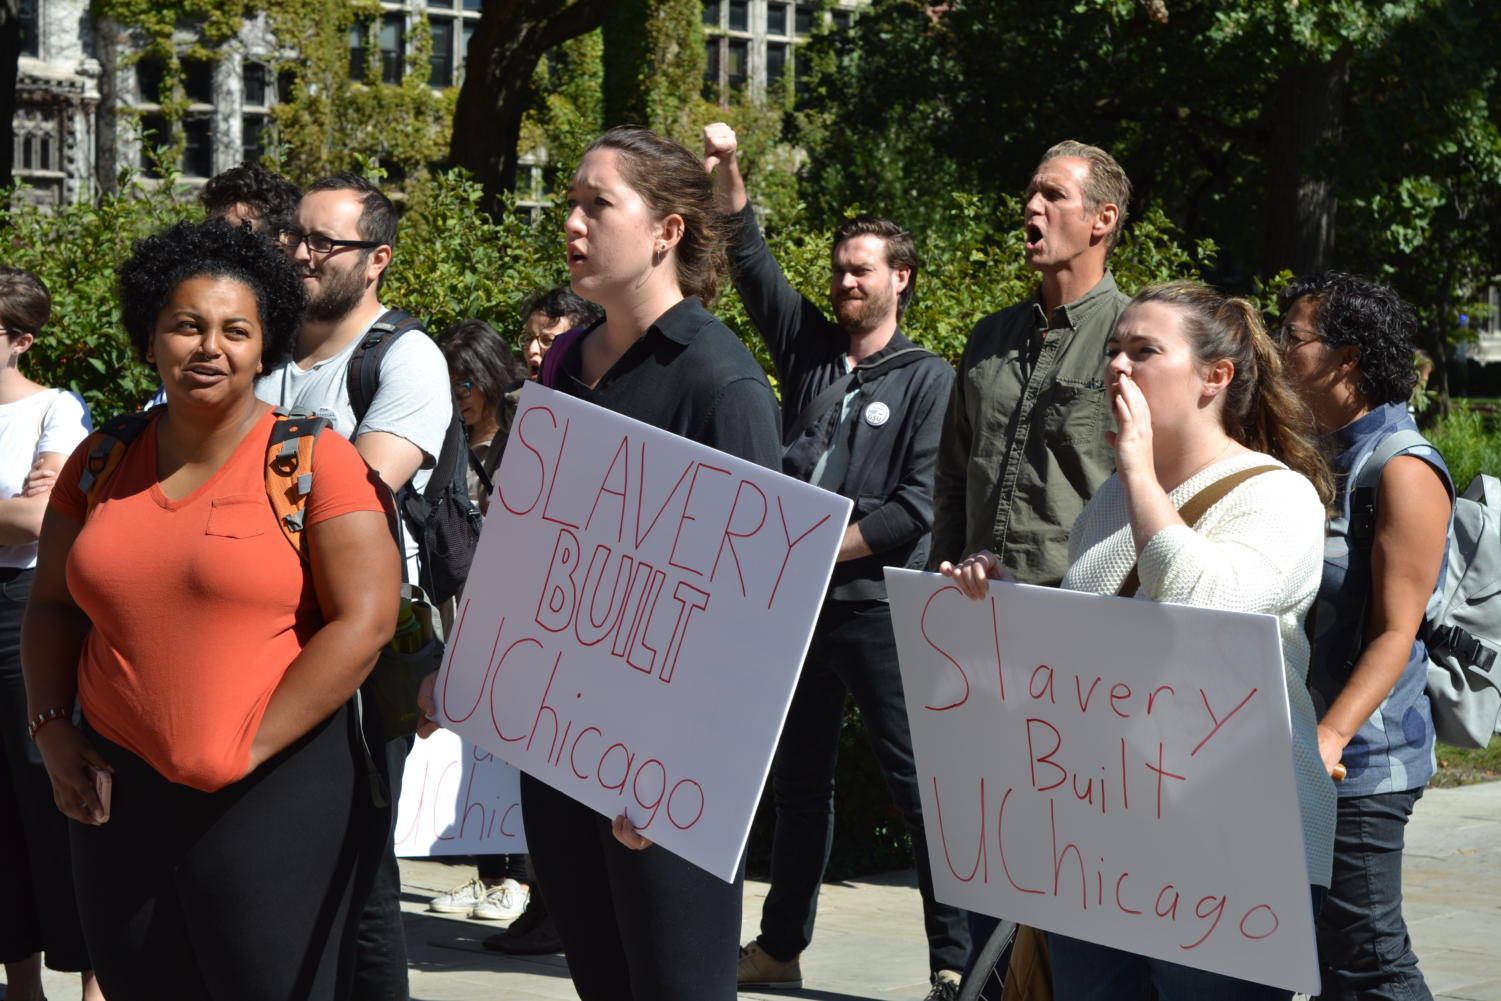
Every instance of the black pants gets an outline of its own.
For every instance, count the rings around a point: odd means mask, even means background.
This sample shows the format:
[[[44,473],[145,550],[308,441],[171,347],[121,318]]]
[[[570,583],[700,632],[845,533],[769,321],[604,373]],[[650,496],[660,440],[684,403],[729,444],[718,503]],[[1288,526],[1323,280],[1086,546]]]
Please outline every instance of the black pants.
[[[0,908],[0,963],[19,962],[41,951],[49,968],[71,972],[90,968],[74,900],[72,870],[67,841],[67,819],[55,806],[51,785],[40,755],[27,732],[27,703],[19,656],[20,627],[34,571],[0,568],[0,885],[5,888],[5,903]]]
[[[1418,967],[1402,912],[1402,859],[1407,821],[1423,788],[1405,791],[1339,799],[1335,836],[1332,884],[1316,925],[1322,980],[1322,1001],[1431,1001],[1432,995]]]
[[[612,836],[610,820],[524,773],[521,777],[523,816],[532,863],[566,952],[570,973],[581,1001],[735,1001],[737,951],[744,875],[729,884],[656,845],[639,852],[622,847]]]
[[[478,875],[483,879],[503,880],[509,878],[521,883],[530,885],[531,877],[526,855],[519,853],[481,855],[476,857]]]
[[[962,969],[970,947],[964,910],[935,901],[905,702],[889,608],[886,603],[829,601],[824,604],[789,712],[771,773],[776,815],[771,862],[771,885],[763,909],[759,942],[771,956],[788,961],[806,949],[812,939],[818,893],[833,842],[835,778],[841,728],[847,694],[853,695],[894,804],[903,816],[912,839],[932,971]]]
[[[367,798],[351,746],[348,708],[343,709],[241,781],[212,794],[170,782],[135,755],[89,730],[90,740],[115,769],[111,820],[99,827],[68,822],[85,935],[102,990],[113,1001],[201,1001],[329,1001],[347,996],[353,940],[350,901],[358,875],[357,831],[368,822]]]
[[[410,998],[404,925],[400,907],[401,877],[394,846],[396,816],[405,764],[415,738],[408,736],[381,742],[381,722],[370,698],[365,698],[367,713],[365,719],[367,741],[374,754],[381,757],[377,762],[386,786],[390,809],[382,814],[384,829],[367,832],[367,847],[376,855],[374,874],[367,896],[355,901],[358,914],[353,1001],[406,1001]]]

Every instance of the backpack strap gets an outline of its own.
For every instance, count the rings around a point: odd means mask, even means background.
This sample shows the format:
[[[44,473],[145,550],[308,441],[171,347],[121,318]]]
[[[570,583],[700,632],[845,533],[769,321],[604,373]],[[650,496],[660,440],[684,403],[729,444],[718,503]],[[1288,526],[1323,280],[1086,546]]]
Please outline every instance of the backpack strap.
[[[486,467],[489,463],[482,463],[471,447],[468,451],[468,466],[475,473],[484,492],[487,496],[493,493],[493,470]]]
[[[587,328],[575,327],[564,332],[556,337],[543,358],[538,381],[549,388],[556,388],[564,357],[573,344],[585,334]]]
[[[1285,467],[1278,465],[1263,465],[1240,470],[1207,485],[1187,500],[1177,511],[1188,527],[1196,528],[1208,510],[1243,483],[1261,474],[1281,470]],[[1139,564],[1134,564],[1117,592],[1117,596],[1132,597],[1140,585]]]
[[[267,495],[282,532],[304,563],[310,563],[304,520],[313,482],[314,466],[314,448],[318,436],[329,424],[328,420],[304,409],[278,407],[273,412],[275,419],[267,444],[265,474]]]
[[[859,386],[879,375],[914,363],[934,353],[925,349],[914,347],[899,350],[878,359],[864,361],[827,387],[806,405],[784,429],[783,438],[783,448],[790,446],[814,421],[845,396],[851,383]]]
[[[1366,546],[1374,539],[1377,495],[1385,465],[1403,451],[1421,445],[1431,445],[1419,432],[1409,429],[1402,429],[1387,435],[1367,457],[1357,473],[1355,484],[1351,491],[1351,500],[1348,536]]]
[[[387,351],[406,331],[423,328],[422,321],[401,310],[391,309],[382,314],[361,337],[350,360],[347,370],[348,393],[357,428],[362,421],[379,388],[381,364]]]
[[[306,506],[312,488],[314,447],[318,435],[330,422],[308,410],[293,408],[275,408],[275,420],[267,443],[265,480],[268,499],[284,535],[304,562],[308,561],[307,539],[303,531]],[[116,416],[88,437],[88,452],[78,487],[85,494],[85,520],[99,503],[130,445],[154,421],[161,407],[149,411]]]
[[[85,498],[85,521],[102,498],[109,483],[130,445],[149,425],[157,416],[157,407],[151,410],[113,417],[87,438],[88,452],[78,485]]]

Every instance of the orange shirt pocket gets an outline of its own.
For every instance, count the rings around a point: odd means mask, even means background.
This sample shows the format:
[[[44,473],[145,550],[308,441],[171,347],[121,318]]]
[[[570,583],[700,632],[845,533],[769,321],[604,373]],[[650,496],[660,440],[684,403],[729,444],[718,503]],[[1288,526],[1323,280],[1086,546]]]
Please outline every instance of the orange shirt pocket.
[[[265,495],[244,494],[213,498],[205,530],[206,535],[237,539],[251,538],[264,534],[271,522],[271,515]]]

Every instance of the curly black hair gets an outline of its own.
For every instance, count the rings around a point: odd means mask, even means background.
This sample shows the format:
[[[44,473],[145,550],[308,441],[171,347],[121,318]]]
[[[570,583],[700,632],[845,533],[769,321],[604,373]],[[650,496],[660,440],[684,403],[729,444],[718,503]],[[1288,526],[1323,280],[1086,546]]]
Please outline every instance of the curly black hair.
[[[270,372],[289,357],[301,324],[306,298],[296,266],[285,254],[261,237],[217,218],[201,223],[180,222],[162,232],[136,241],[130,257],[116,270],[123,325],[139,358],[146,363],[158,317],[174,290],[186,280],[202,276],[225,277],[240,281],[253,292],[257,303],[263,338],[262,372]]]
[[[520,311],[524,320],[539,312],[554,321],[566,318],[572,327],[589,326],[603,317],[603,311],[596,305],[575,294],[568,285],[558,285],[536,294],[527,300]]]
[[[1413,309],[1394,289],[1362,277],[1335,271],[1326,272],[1297,278],[1279,293],[1279,307],[1284,316],[1297,301],[1310,297],[1320,334],[1331,348],[1354,346],[1359,350],[1358,365],[1361,377],[1358,390],[1372,407],[1409,399],[1417,379],[1414,363],[1416,319]]]
[[[208,180],[198,198],[209,216],[220,216],[235,205],[244,205],[259,213],[264,222],[264,231],[274,238],[289,223],[302,194],[296,185],[282,176],[255,164],[248,162],[224,171]]]

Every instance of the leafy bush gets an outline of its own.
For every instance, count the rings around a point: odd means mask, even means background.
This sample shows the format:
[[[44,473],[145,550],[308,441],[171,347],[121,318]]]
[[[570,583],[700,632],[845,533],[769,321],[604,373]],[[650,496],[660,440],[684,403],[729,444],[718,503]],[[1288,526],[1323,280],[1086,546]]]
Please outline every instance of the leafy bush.
[[[46,211],[13,198],[1,235],[7,247],[7,263],[33,271],[46,281],[54,297],[53,321],[28,363],[35,378],[80,391],[100,419],[136,406],[154,392],[156,377],[134,359],[117,319],[113,267],[129,254],[132,242],[182,219],[202,217],[190,191],[169,176],[159,183],[123,177],[116,193]],[[480,186],[456,170],[408,180],[402,199],[404,211],[397,249],[382,298],[428,320],[435,334],[462,317],[484,318],[514,339],[520,336],[522,302],[537,290],[566,281],[560,205],[542,210],[534,221],[525,211],[509,211],[498,224],[480,211]],[[992,201],[961,194],[952,196],[933,234],[918,234],[923,266],[905,328],[913,340],[956,362],[973,323],[979,316],[1032,295],[1037,276],[1024,266],[1015,226],[1021,207],[1014,197]],[[1209,248],[1184,251],[1164,217],[1151,212],[1133,225],[1112,261],[1119,283],[1129,292],[1151,281],[1193,273]],[[813,228],[791,217],[768,231],[769,242],[793,285],[817,303],[826,303],[831,229]],[[738,297],[728,285],[716,311],[771,368]]]
[[[1480,471],[1501,476],[1501,436],[1496,414],[1492,411],[1483,411],[1457,400],[1449,413],[1424,432],[1443,456],[1458,490],[1462,492]]]
[[[201,209],[174,195],[171,183],[148,186],[123,179],[118,192],[102,194],[96,201],[63,206],[48,212],[13,199],[1,233],[7,265],[32,271],[46,283],[53,300],[51,320],[24,362],[30,376],[47,385],[66,387],[83,395],[97,424],[118,413],[135,410],[156,392],[156,374],[138,361],[120,324],[115,289],[115,266],[127,256],[134,240],[163,229],[183,217],[201,216]]]

